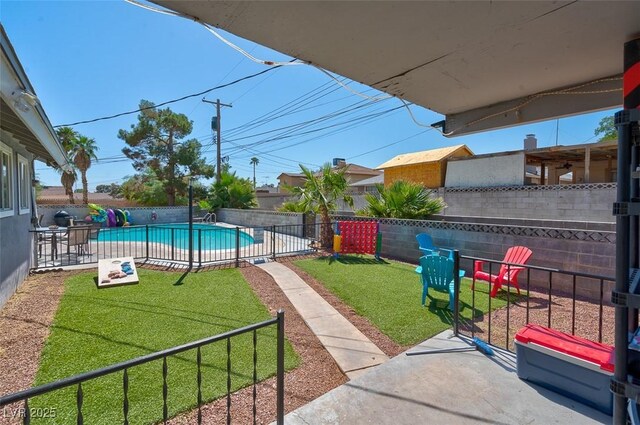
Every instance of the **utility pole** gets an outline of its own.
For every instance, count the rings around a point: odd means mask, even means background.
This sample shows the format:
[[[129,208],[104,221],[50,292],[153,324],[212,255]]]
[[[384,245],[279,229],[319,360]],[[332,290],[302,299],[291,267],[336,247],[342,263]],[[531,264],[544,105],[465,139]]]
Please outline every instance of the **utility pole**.
[[[230,107],[233,105],[221,103],[219,99],[217,99],[216,102],[206,100],[204,97],[201,101],[215,105],[216,105],[216,116],[212,118],[212,130],[216,131],[217,154],[216,159],[216,182],[220,184],[221,176],[221,124],[220,126],[221,116],[220,112],[221,110],[221,106]]]

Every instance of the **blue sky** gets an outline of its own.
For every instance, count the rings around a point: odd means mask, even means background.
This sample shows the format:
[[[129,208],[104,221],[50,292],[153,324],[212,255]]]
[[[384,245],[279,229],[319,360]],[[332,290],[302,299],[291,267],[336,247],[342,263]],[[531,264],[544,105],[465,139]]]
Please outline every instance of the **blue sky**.
[[[61,2],[3,1],[0,10],[3,25],[53,125],[61,125],[136,109],[141,98],[159,103],[201,91],[264,70],[265,66],[254,63],[222,43],[202,27],[190,21],[145,10],[122,1]],[[276,177],[283,172],[298,172],[298,162],[313,167],[339,157],[363,166],[374,167],[399,154],[464,143],[477,154],[521,149],[526,134],[536,133],[539,147],[555,145],[557,120],[454,138],[446,138],[415,124],[405,109],[391,110],[401,104],[396,98],[373,104],[341,88],[318,70],[305,66],[289,66],[208,94],[207,99],[234,105],[222,111],[222,155],[228,155],[232,169],[244,177],[252,177],[251,156],[260,160],[256,173],[258,183],[277,183]],[[100,159],[88,172],[90,190],[98,184],[120,183],[125,176],[135,174],[129,162],[121,158],[124,142],[117,138],[118,131],[138,122],[134,114],[117,118],[73,127],[81,133],[97,140]],[[202,141],[207,161],[215,162],[210,123],[216,107],[202,102],[200,96],[170,105],[172,110],[186,114],[194,123],[192,136]],[[593,132],[599,121],[613,110],[559,119],[558,144],[569,145],[595,141]],[[221,31],[230,40],[259,58],[287,61],[291,58]],[[275,138],[285,130],[271,131],[357,107],[361,108],[298,130],[285,138]],[[309,93],[317,95],[298,101],[296,108],[272,115],[258,126],[245,127],[249,123]],[[41,163],[36,163],[36,171],[43,184],[59,185],[59,176]],[[413,107],[417,120],[427,124],[443,119],[440,115],[419,107]],[[373,96],[377,92],[351,82],[353,88]]]

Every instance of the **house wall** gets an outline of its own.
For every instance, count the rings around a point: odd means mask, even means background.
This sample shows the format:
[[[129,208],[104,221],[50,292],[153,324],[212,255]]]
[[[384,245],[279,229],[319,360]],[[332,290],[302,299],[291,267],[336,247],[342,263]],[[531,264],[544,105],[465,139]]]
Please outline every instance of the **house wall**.
[[[28,232],[31,228],[33,189],[29,186],[29,193],[30,206],[28,212],[20,212],[18,203],[17,158],[18,153],[29,161],[30,181],[33,176],[33,156],[26,149],[6,135],[1,135],[0,141],[13,150],[13,158],[11,170],[12,184],[13,214],[8,216],[0,217],[0,245],[2,249],[0,257],[0,309],[22,283],[27,276],[33,260],[33,250],[32,234]]]
[[[379,219],[382,236],[382,257],[390,258],[417,264],[420,253],[416,239],[416,234],[425,232],[432,236],[435,245],[442,248],[458,249],[463,256],[491,259],[499,261],[503,259],[508,247],[520,245],[531,248],[533,254],[528,264],[561,270],[593,274],[613,278],[615,274],[615,231],[607,230],[571,229],[572,222],[558,224],[552,228],[548,222],[546,227],[534,226],[517,221],[503,220],[499,223],[447,222],[431,220],[413,220]],[[599,299],[600,291],[599,280],[580,278],[577,281],[576,295],[594,300]],[[531,288],[548,288],[549,276],[547,272],[534,271],[528,276]],[[559,275],[553,275],[553,290],[568,293],[572,290],[571,278]],[[461,259],[461,266],[466,272],[466,276],[472,277],[473,265],[471,260]],[[606,283],[603,291],[606,303],[609,301],[612,284]],[[358,218],[336,215],[335,219],[353,220]],[[526,288],[526,275],[520,279],[521,287]],[[494,265],[492,270],[497,270],[498,266]]]
[[[441,213],[444,215],[490,217],[588,221],[603,222],[615,222],[615,218],[612,214],[612,206],[616,198],[616,183],[595,183],[594,184],[560,185],[543,185],[500,187],[454,188],[442,188],[438,190],[438,194],[443,197],[448,207]]]
[[[390,185],[397,180],[402,180],[424,184],[427,188],[437,188],[442,187],[444,182],[443,169],[440,162],[433,162],[429,163],[413,164],[389,168],[385,169],[384,180],[385,187]]]
[[[279,177],[279,183],[278,187],[282,190],[286,190],[285,186],[297,187],[302,186],[304,182],[304,177],[294,176],[283,175]]]
[[[445,187],[466,187],[511,186],[524,184],[525,154],[522,152],[514,154],[501,156],[472,158],[457,160],[448,162],[445,183]]]

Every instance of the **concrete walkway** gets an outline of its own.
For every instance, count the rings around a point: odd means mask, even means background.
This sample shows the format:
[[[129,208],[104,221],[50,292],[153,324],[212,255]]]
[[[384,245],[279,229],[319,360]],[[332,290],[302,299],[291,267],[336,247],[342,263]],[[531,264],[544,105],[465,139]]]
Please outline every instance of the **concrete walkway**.
[[[285,420],[286,425],[341,425],[364,424],[396,425],[413,424],[511,424],[526,425],[535,424],[582,425],[611,423],[611,417],[563,396],[519,379],[515,371],[516,359],[513,353],[496,349],[495,357],[488,357],[477,351],[415,356],[399,355],[359,377],[333,390],[286,415]],[[452,337],[452,331],[446,331],[409,350],[414,351],[445,348],[470,347],[470,341]]]
[[[256,265],[272,276],[306,323],[333,357],[340,368],[349,378],[353,379],[367,372],[369,368],[380,364],[388,360],[387,356],[361,332],[309,286],[294,272],[287,267],[276,262],[270,262]]]

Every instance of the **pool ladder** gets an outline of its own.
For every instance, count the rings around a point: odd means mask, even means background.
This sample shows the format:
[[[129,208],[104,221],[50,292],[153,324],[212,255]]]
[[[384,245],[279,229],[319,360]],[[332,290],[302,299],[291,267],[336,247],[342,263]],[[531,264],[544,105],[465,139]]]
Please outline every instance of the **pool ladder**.
[[[205,222],[216,224],[217,222],[217,218],[215,213],[208,213],[204,216],[202,221]]]

